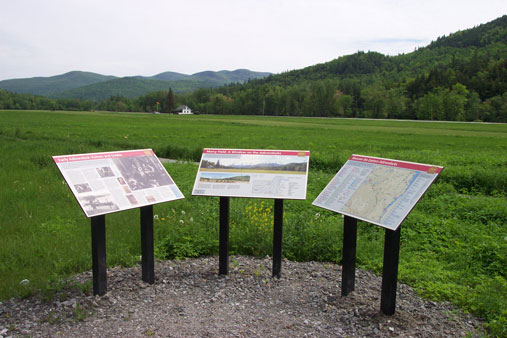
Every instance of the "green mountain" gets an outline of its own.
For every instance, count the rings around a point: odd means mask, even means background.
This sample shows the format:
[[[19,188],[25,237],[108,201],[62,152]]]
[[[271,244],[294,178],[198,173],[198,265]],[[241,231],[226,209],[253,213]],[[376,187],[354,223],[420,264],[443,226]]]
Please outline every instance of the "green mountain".
[[[256,72],[244,69],[232,71],[223,71],[215,72],[209,71],[188,75],[172,72],[165,72],[150,77],[138,76],[118,78],[113,76],[104,76],[99,74],[77,71],[51,77],[40,77],[24,79],[17,79],[0,81],[0,88],[10,92],[34,94],[58,98],[72,98],[98,100],[106,99],[112,96],[122,96],[130,98],[137,97],[153,91],[167,90],[171,87],[175,93],[179,93],[191,91],[201,88],[208,88],[220,86],[231,83],[242,83],[251,79],[256,79],[270,75],[270,73]]]
[[[116,78],[113,76],[107,76],[89,72],[76,71],[72,71],[64,74],[50,77],[38,77],[19,79],[13,79],[0,81],[0,88],[10,92],[21,93],[27,93],[48,96],[52,96],[62,91],[110,80]]]
[[[36,109],[41,106],[56,109],[97,109],[117,111],[170,111],[169,107],[165,107],[168,87],[173,89],[176,105],[183,104],[190,106],[194,111],[205,114],[239,114],[404,119],[507,122],[507,14],[494,21],[438,38],[427,46],[410,53],[393,56],[388,56],[375,52],[360,52],[340,57],[331,61],[279,74],[257,73],[246,70],[212,72],[203,72],[190,75],[168,72],[149,77],[140,76],[114,79],[58,92],[52,91],[52,96],[64,98],[59,100],[45,100],[25,94],[16,94],[0,91],[0,109]],[[69,100],[65,98],[106,99],[102,101]]]
[[[54,95],[55,97],[60,98],[94,99],[99,100],[106,99],[112,96],[135,97],[148,92],[163,90],[168,90],[167,82],[163,81],[143,78],[131,77],[124,77],[111,80],[71,89],[59,92]]]
[[[419,119],[430,120],[502,121],[507,122],[507,14],[494,21],[438,38],[427,46],[410,53],[393,56],[388,56],[375,52],[359,52],[305,68],[269,76],[243,84],[227,86],[215,89],[209,94],[199,91],[186,97],[184,103],[201,112],[223,114],[281,115]]]
[[[155,79],[165,81],[176,81],[185,79],[189,77],[189,75],[173,72],[167,71],[169,72],[164,72],[151,77],[153,79]]]
[[[206,71],[193,74],[190,78],[194,80],[208,82],[215,84],[240,83],[246,82],[247,80],[252,79],[264,78],[265,77],[271,75],[271,73],[263,72],[253,72],[249,70],[245,69],[237,69],[239,70],[229,71],[224,70],[218,72]]]
[[[343,56],[328,62],[311,66],[301,69],[270,76],[263,80],[257,81],[256,84],[275,83],[283,85],[292,85],[302,81],[330,79],[358,79],[362,81],[372,80],[372,76],[397,81],[404,81],[408,77],[426,74],[441,66],[456,67],[458,62],[469,62],[473,57],[492,60],[482,60],[488,62],[505,58],[507,48],[507,14],[491,22],[446,36],[440,37],[429,45],[413,52],[396,56],[388,56],[375,52],[358,52],[354,54]]]

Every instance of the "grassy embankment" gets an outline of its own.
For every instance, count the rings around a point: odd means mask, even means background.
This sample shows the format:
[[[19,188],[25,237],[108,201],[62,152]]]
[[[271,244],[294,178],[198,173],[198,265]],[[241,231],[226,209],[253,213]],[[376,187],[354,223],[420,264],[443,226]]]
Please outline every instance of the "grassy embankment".
[[[312,201],[352,153],[440,165],[445,167],[444,171],[403,224],[400,255],[399,280],[415,287],[421,295],[438,300],[448,300],[486,319],[492,334],[505,335],[507,312],[506,252],[507,248],[507,125],[321,119],[305,118],[269,118],[250,116],[178,116],[84,112],[38,112],[0,111],[0,206],[0,299],[28,295],[38,290],[50,291],[61,278],[90,268],[91,260],[89,219],[85,218],[51,159],[52,155],[153,147],[158,156],[198,161],[204,147],[311,150],[311,160],[307,201],[289,201],[285,202],[284,257],[294,260],[341,261],[342,217],[311,206]],[[161,258],[213,255],[218,252],[218,198],[190,196],[198,166],[187,163],[165,165],[187,199],[155,206],[155,237],[156,255]],[[272,200],[231,199],[231,254],[270,255],[272,235]],[[133,210],[107,216],[107,264],[128,266],[138,262],[140,253],[138,210]],[[384,229],[360,222],[358,232],[358,265],[381,273]],[[28,285],[19,284],[22,279],[31,280]]]

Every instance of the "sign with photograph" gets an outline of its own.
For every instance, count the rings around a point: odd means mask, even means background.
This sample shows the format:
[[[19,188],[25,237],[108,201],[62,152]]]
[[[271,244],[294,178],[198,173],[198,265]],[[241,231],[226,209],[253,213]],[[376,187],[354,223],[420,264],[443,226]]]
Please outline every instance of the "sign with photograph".
[[[219,149],[211,149],[205,148],[203,152],[193,189],[193,195],[232,197],[242,197],[288,199],[305,199],[308,175],[309,157],[309,151],[261,150]]]
[[[313,205],[378,225],[393,230],[397,229],[442,170],[444,167],[357,155],[352,155],[340,170],[315,200]]]
[[[154,153],[151,149],[137,150],[57,156],[53,156],[54,161],[87,217],[97,216],[123,210],[135,208],[185,198]]]

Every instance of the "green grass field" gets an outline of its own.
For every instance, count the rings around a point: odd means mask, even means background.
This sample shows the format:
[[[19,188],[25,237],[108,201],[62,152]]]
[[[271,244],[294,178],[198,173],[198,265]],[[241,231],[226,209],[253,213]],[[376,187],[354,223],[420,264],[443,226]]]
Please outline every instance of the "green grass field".
[[[159,157],[199,161],[203,147],[224,148],[311,150],[307,201],[286,201],[285,208],[283,254],[287,259],[341,262],[342,216],[311,206],[312,202],[352,153],[445,166],[445,170],[402,225],[399,279],[415,288],[422,296],[437,300],[448,300],[484,319],[491,335],[505,336],[507,323],[507,229],[507,125],[425,122],[241,116],[183,116],[125,113],[0,111],[0,206],[0,300],[51,290],[65,277],[91,268],[90,226],[53,162],[50,156],[127,149],[152,148]],[[190,257],[202,255],[216,255],[218,251],[218,198],[190,196],[198,166],[191,163],[175,163],[165,165],[186,198],[155,206],[155,251],[158,258]],[[271,255],[273,200],[231,199],[230,254]],[[139,211],[131,210],[107,216],[107,264],[128,266],[138,263],[140,251]],[[382,267],[384,231],[379,227],[359,222],[357,260],[359,266],[381,273]],[[31,281],[26,286],[19,283],[24,279]]]

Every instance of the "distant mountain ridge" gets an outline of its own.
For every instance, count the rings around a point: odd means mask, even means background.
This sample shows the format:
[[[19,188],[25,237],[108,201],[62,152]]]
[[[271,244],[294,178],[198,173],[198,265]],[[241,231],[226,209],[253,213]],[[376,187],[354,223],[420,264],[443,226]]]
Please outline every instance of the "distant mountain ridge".
[[[20,93],[27,93],[45,96],[52,96],[60,92],[71,89],[93,84],[107,81],[117,78],[114,76],[103,75],[90,72],[76,71],[72,71],[67,73],[49,77],[38,77],[14,79],[0,81],[0,88],[11,92]]]
[[[48,77],[38,77],[18,79],[12,79],[0,81],[0,89],[16,93],[26,93],[59,98],[98,99],[105,99],[112,96],[137,97],[153,91],[166,90],[172,88],[174,92],[184,92],[204,88],[216,87],[232,83],[243,83],[251,79],[257,79],[272,75],[267,72],[256,72],[245,69],[238,69],[233,71],[222,70],[217,72],[213,71],[205,71],[189,75],[169,71],[152,76],[139,76],[118,77],[80,71],[72,71],[64,74]]]
[[[257,79],[249,75],[247,70],[211,72],[207,71],[189,75],[172,72],[167,72],[148,77],[138,76],[111,79],[71,89],[58,93],[58,97],[105,98],[94,102],[87,100],[57,100],[25,94],[17,94],[0,90],[0,109],[51,109],[127,111],[169,111],[165,105],[168,87],[176,93],[188,92],[174,96],[177,103],[188,105],[194,111],[204,114],[217,114],[373,118],[463,121],[507,122],[507,14],[495,20],[439,38],[424,47],[418,47],[413,52],[391,56],[371,51],[341,56],[330,61]],[[213,87],[224,81],[234,82],[212,90],[195,90],[200,88]],[[238,80],[245,73],[251,80],[241,84]],[[62,80],[66,75],[55,78]],[[269,73],[257,73],[261,76]]]

